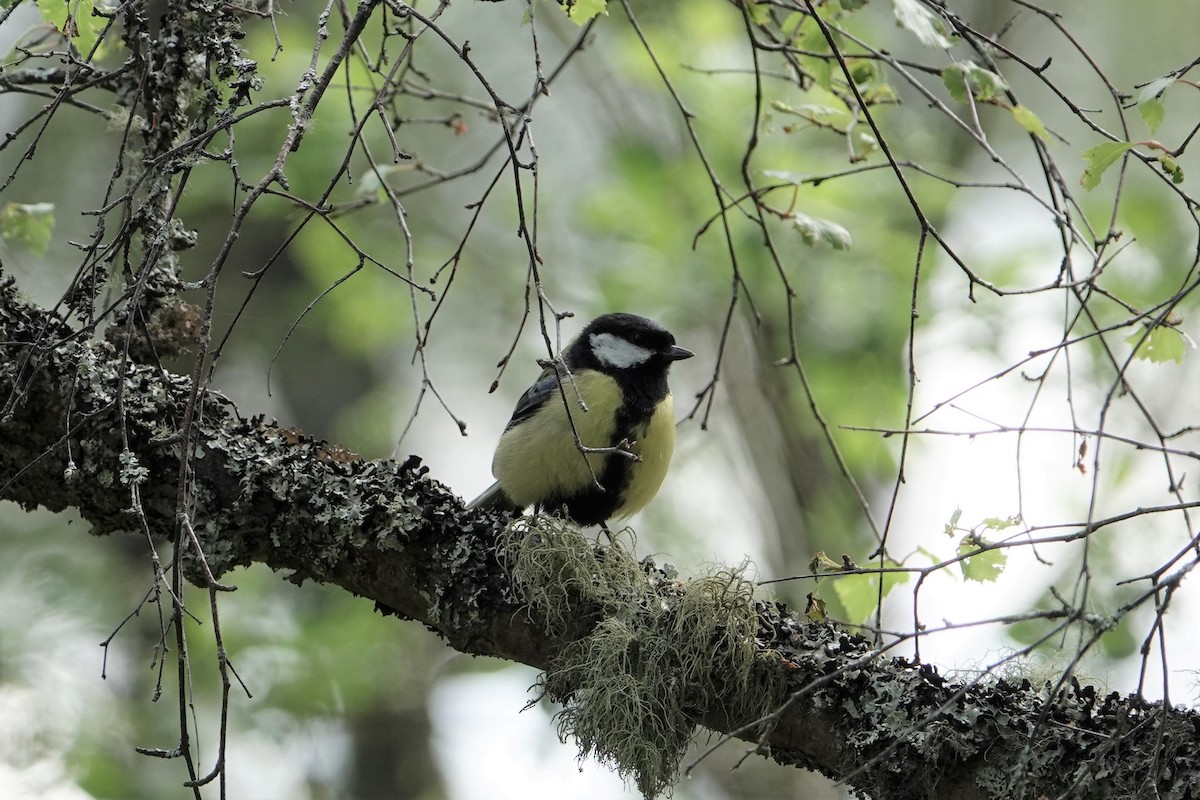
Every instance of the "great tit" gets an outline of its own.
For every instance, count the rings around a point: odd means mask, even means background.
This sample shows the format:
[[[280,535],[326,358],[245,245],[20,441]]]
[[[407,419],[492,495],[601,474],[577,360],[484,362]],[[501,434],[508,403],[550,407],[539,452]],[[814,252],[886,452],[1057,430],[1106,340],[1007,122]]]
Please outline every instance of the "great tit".
[[[497,482],[467,506],[503,507],[516,511],[532,506],[551,512],[563,511],[579,525],[592,525],[630,516],[646,505],[661,487],[673,453],[675,434],[673,402],[668,385],[668,371],[673,362],[693,357],[693,352],[676,345],[673,335],[655,321],[627,313],[611,313],[595,318],[565,349],[561,363],[548,367],[520,398],[495,451],[491,470]]]

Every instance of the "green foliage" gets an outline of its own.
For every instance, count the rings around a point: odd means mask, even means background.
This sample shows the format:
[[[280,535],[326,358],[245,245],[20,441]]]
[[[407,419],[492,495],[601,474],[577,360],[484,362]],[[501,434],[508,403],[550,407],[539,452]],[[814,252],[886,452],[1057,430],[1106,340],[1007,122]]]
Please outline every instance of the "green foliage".
[[[53,203],[24,204],[7,201],[0,209],[0,234],[4,239],[20,242],[38,257],[44,256],[51,241],[55,222]]]
[[[578,26],[582,26],[601,14],[607,15],[607,0],[567,0],[560,4],[566,16]]]
[[[966,103],[970,97],[980,102],[989,102],[1001,97],[1008,88],[1007,84],[1001,76],[970,61],[964,61],[947,66],[942,73],[943,82],[953,98],[960,103]]]
[[[949,39],[944,35],[940,21],[923,5],[917,0],[893,0],[893,11],[898,24],[915,35],[923,45],[936,48],[949,49],[952,45]]]
[[[836,95],[822,91],[813,91],[816,102],[792,106],[776,99],[771,106],[773,112],[795,116],[807,122],[809,126],[784,125],[783,132],[791,134],[810,127],[828,129],[846,137],[851,150],[850,161],[860,161],[879,149],[878,143],[868,126],[860,124],[858,119]],[[766,170],[765,174],[782,177],[791,174],[784,170]],[[881,88],[877,94],[883,92]]]
[[[778,100],[772,103],[772,110],[796,116],[818,127],[831,127],[843,132],[849,124],[853,122],[853,118],[848,109],[840,102],[838,106],[813,103],[800,104],[794,107]],[[773,174],[770,170],[767,174]]]
[[[1083,153],[1085,168],[1081,180],[1083,187],[1088,190],[1092,190],[1098,186],[1105,171],[1124,156],[1128,151],[1135,147],[1135,143],[1119,141],[1117,142],[1105,142],[1090,148]]]
[[[758,2],[758,0],[749,0],[745,7],[751,23],[755,25],[764,25],[770,22],[771,16],[771,8],[769,4],[765,2]]]
[[[1152,133],[1156,132],[1165,117],[1165,108],[1162,98],[1166,90],[1176,82],[1176,76],[1168,75],[1150,82],[1143,87],[1136,98],[1138,112],[1144,122]]]
[[[1185,336],[1178,328],[1165,324],[1151,326],[1149,330],[1139,328],[1125,338],[1125,342],[1134,347],[1134,357],[1156,363],[1164,363],[1169,361],[1182,362],[1186,351]]]
[[[969,534],[962,539],[958,547],[959,563],[963,577],[967,580],[979,582],[995,582],[1003,572],[1007,562],[1007,555],[1003,550],[996,548],[981,550],[990,546],[991,542],[977,535]]]
[[[862,96],[865,103],[870,106],[896,102],[897,96],[895,90],[887,80],[887,74],[878,62],[867,59],[847,59],[850,77]]]
[[[982,536],[983,530],[998,532],[1018,526],[1022,522],[1019,516],[984,518],[979,524],[970,530],[966,530],[957,547],[958,562],[963,576],[966,580],[978,582],[995,582],[1003,572],[1007,564],[1007,555],[1004,550],[993,547],[991,542]],[[951,537],[964,530],[958,526],[961,516],[961,509],[956,509],[944,528],[944,533]]]
[[[1011,516],[1006,518],[992,517],[983,518],[981,524],[984,528],[994,531],[1001,531],[1018,526],[1021,521],[1019,516]]]
[[[1047,131],[1044,124],[1040,118],[1026,106],[1022,105],[1016,105],[1012,107],[1012,114],[1016,122],[1027,131],[1044,141],[1048,140]]]
[[[930,48],[918,57],[938,67],[946,62],[941,50],[954,43],[929,5],[911,0],[891,3],[899,29],[885,42],[871,26],[893,27],[886,3],[857,0],[817,3],[818,12],[872,47],[881,47],[884,58],[847,58],[847,79],[815,19],[763,1],[749,6],[751,20],[782,32],[775,40],[788,49],[787,69],[796,66],[806,77],[791,87],[774,78],[762,82],[764,101],[771,108],[758,131],[751,129],[752,79],[737,69],[727,69],[726,53],[745,51],[742,21],[736,5],[652,4],[638,13],[661,64],[677,89],[709,162],[722,182],[718,203],[694,152],[689,149],[680,111],[673,106],[641,45],[628,36],[628,26],[602,25],[586,57],[564,70],[563,79],[535,109],[543,157],[533,170],[518,170],[540,196],[536,220],[547,297],[582,315],[592,310],[624,308],[676,315],[715,337],[729,296],[730,251],[736,250],[736,279],[742,281],[731,340],[737,339],[745,322],[753,326],[753,346],[764,364],[786,355],[793,343],[802,356],[821,410],[827,417],[850,471],[872,495],[894,475],[898,436],[884,442],[872,435],[848,430],[848,426],[878,424],[893,428],[903,425],[905,347],[913,317],[907,302],[913,287],[915,220],[878,155],[879,147],[860,110],[846,105],[851,81],[869,104],[889,102],[894,93],[887,82],[891,53],[921,52],[913,38]],[[295,356],[300,368],[276,369],[294,381],[281,398],[286,418],[310,404],[320,409],[308,418],[364,453],[391,447],[387,439],[407,412],[393,382],[379,380],[386,370],[407,365],[412,327],[407,289],[370,265],[324,298],[293,335],[283,357]],[[227,629],[239,671],[252,673],[256,701],[277,705],[277,715],[313,716],[370,706],[394,688],[397,675],[410,671],[399,648],[385,644],[398,636],[394,621],[377,628],[358,623],[365,615],[362,602],[324,605],[290,614],[275,614],[257,631],[233,621]],[[403,271],[406,244],[380,181],[394,187],[420,183],[437,172],[462,166],[496,139],[498,128],[486,108],[465,115],[461,129],[418,122],[449,113],[455,106],[443,97],[425,105],[413,98],[392,122],[401,148],[420,153],[420,160],[388,164],[390,147],[383,134],[384,113],[363,127],[363,147],[352,156],[351,178],[332,188],[327,205],[337,209],[330,218],[358,246]],[[463,400],[491,379],[491,368],[508,343],[486,340],[478,331],[494,332],[498,327],[481,324],[484,313],[515,316],[525,268],[524,254],[516,247],[510,176],[502,176],[465,254],[464,268],[436,322],[430,356],[431,376],[446,375],[450,359],[460,360],[467,383],[442,385],[449,402],[473,424],[482,417]],[[542,590],[541,602],[560,609],[559,624],[571,624],[569,599],[581,596],[617,614],[589,645],[600,666],[643,668],[633,653],[664,653],[664,663],[675,655],[659,648],[664,637],[645,633],[641,609],[628,598],[662,599],[645,591],[646,574],[638,565],[606,557],[603,570],[587,563],[596,546],[586,540],[545,550],[531,549],[518,570]],[[226,362],[248,375],[256,369],[243,351],[263,344],[269,355],[299,312],[321,292],[354,268],[358,256],[327,223],[317,218],[292,243],[255,300],[251,315],[261,314],[273,328],[248,328],[249,317],[231,342]],[[1167,284],[1179,277],[1172,266],[1186,263],[1195,238],[1161,196],[1145,189],[1147,183],[1160,190],[1164,182],[1138,169],[1145,182],[1125,181],[1118,223],[1128,241],[1134,238],[1154,262],[1145,269],[1124,269],[1126,261],[1115,261],[1103,274],[1103,289],[1127,300],[1127,292],[1137,295],[1136,308],[1156,307]],[[811,445],[813,410],[787,368],[761,371],[763,390],[780,398],[774,408],[780,449],[804,453],[811,464],[803,513],[813,547],[839,547],[859,554],[853,531],[862,531],[857,509],[838,489],[821,460],[825,449]],[[1014,126],[1004,114],[980,115],[990,142],[1010,161],[1015,140],[1028,147],[1026,133],[1046,141],[1048,125],[1071,141],[1080,140],[1076,127],[1048,102],[1036,101],[1015,61],[1004,62],[1004,72],[1038,110],[1004,102],[1005,78],[966,60],[944,69],[939,78],[958,102],[988,102],[1011,113]],[[302,149],[287,162],[290,193],[308,200],[323,197],[339,157],[347,151],[348,97],[363,99],[379,85],[377,73],[364,68],[365,59],[353,59],[344,66],[345,87],[337,84],[321,100],[321,115],[308,130]],[[423,277],[436,268],[456,243],[472,213],[464,207],[479,200],[478,188],[492,178],[495,159],[481,172],[446,183],[432,191],[401,195],[414,237],[415,267]],[[871,110],[886,136],[895,134],[896,156],[955,180],[974,181],[971,152],[919,102]],[[295,13],[275,17],[286,47],[272,59],[272,26],[268,20],[247,17],[247,40],[269,82],[261,98],[286,98],[309,67],[314,24],[310,15]],[[206,269],[223,232],[218,223],[230,213],[230,163],[197,158],[180,216],[204,230],[197,250],[182,254],[194,277]],[[305,215],[303,207],[271,196],[258,205],[236,248],[243,261],[223,279],[222,292],[237,290],[236,269],[255,270]],[[791,185],[770,190],[764,197],[778,213],[766,219],[786,270],[776,271],[762,247],[765,231],[740,211],[754,209],[749,199],[730,215],[730,242],[722,241],[721,221],[711,221],[715,205],[727,206],[745,193],[738,167],[749,138],[755,137],[758,148],[747,162],[749,174],[774,176]],[[670,726],[671,709],[659,697],[637,694],[642,681],[619,671],[590,677],[598,688],[584,698],[603,710],[592,718],[635,714],[619,707],[625,692],[632,692],[634,711],[656,710],[643,715],[651,735],[678,742],[680,728]],[[942,574],[954,582],[960,570],[967,581],[995,580],[1005,567],[1002,549],[965,557],[981,543],[999,539],[991,534],[1005,519],[983,520],[976,540],[958,528],[960,512],[947,525],[950,537],[920,554],[932,563],[944,562],[957,549],[965,561]],[[993,232],[1008,223],[985,214],[986,206],[972,206],[972,197],[993,197],[989,190],[955,189],[910,172],[922,210],[939,230],[956,232],[965,218],[985,219]],[[236,162],[242,178],[252,182],[274,160],[279,131],[291,121],[286,108],[250,115],[237,125]],[[836,586],[828,604],[842,603],[847,618],[870,619],[880,597],[910,577],[906,572],[868,575],[837,575],[822,580]],[[474,77],[439,46],[420,52],[421,75],[404,77],[405,81],[432,75],[439,91],[487,100]],[[998,248],[968,264],[1026,285],[1029,260],[1050,264],[1032,236],[1016,245]],[[924,263],[917,335],[953,308],[942,280],[945,260],[930,247]],[[1167,76],[1149,84],[1135,97],[1139,115],[1153,133],[1164,121],[1166,96],[1176,79]],[[1173,347],[1183,350],[1183,334],[1167,326],[1135,333],[1138,358],[1162,357]],[[488,63],[514,63],[501,45],[474,34],[470,44],[486,76],[492,78]],[[560,6],[577,25],[607,10],[602,0],[585,0]],[[41,253],[53,238],[54,214],[41,218],[40,249],[4,224],[3,236]],[[45,0],[38,7],[61,6],[60,21],[73,9],[77,21],[105,22],[81,11],[95,0]],[[1127,624],[1106,632],[1100,643],[1109,654],[1123,652],[1133,639]],[[736,437],[742,409],[719,405],[712,424]],[[1173,180],[1182,180],[1182,169],[1168,154],[1155,154],[1159,165]],[[681,407],[690,381],[701,369],[676,375],[677,408]],[[456,475],[437,463],[437,439],[429,439],[428,453],[434,476]],[[805,182],[861,162],[862,169],[847,178]],[[370,53],[387,26],[371,25],[362,51]],[[600,81],[586,59],[603,52],[608,70]],[[259,618],[261,607],[247,602],[228,617]],[[503,4],[479,4],[451,13],[491,14]],[[833,39],[850,53],[863,52],[855,41],[834,31]],[[544,38],[547,75],[559,42]],[[919,81],[939,93],[937,73],[919,73]],[[993,299],[979,292],[971,311],[976,317]],[[215,156],[234,142],[218,136],[208,150]],[[853,255],[842,252],[850,242],[850,232],[829,220],[839,220],[855,233]],[[825,599],[813,597],[812,614],[823,619]],[[303,606],[308,601],[289,592],[281,605]],[[795,296],[787,296],[776,274],[791,278]],[[1096,116],[1096,124],[1118,131],[1108,113]],[[377,175],[362,156],[368,147],[379,162]],[[128,773],[154,768],[112,760]],[[85,30],[71,40],[76,49],[85,50]],[[112,796],[135,796],[120,784],[108,792]],[[777,67],[765,52],[761,66],[773,74]],[[497,87],[510,100],[507,71]],[[120,619],[127,610],[108,610],[104,620]],[[332,423],[330,409],[341,409],[344,422]],[[1094,187],[1112,161],[1094,170]],[[332,36],[324,55],[337,37],[337,20],[330,20]],[[651,681],[670,680],[676,673],[652,674]],[[354,199],[373,199],[370,205],[351,209]],[[437,412],[423,416],[417,425],[436,422]],[[437,141],[437,147],[423,150],[413,142]],[[137,478],[135,461],[121,475]],[[863,6],[878,13],[851,18]],[[195,652],[207,658],[201,633]],[[954,57],[965,56],[969,43],[962,42]],[[557,121],[565,109],[574,127]],[[838,573],[844,566],[832,561],[825,569]],[[715,344],[700,356],[717,357]],[[39,147],[41,156],[51,144],[49,136]],[[457,441],[457,432],[447,425],[446,436]],[[73,214],[60,212],[64,229]],[[505,380],[523,381],[513,369]],[[443,278],[436,287],[440,294],[449,286]],[[346,671],[347,655],[359,667]],[[750,447],[752,459],[767,449]],[[1056,53],[1055,70],[1062,69],[1063,59]],[[335,351],[330,357],[321,352],[323,344]],[[963,240],[948,232],[952,246]],[[82,239],[63,231],[60,239]],[[1009,332],[984,347],[1009,339]],[[559,131],[574,131],[570,137],[559,138]],[[926,364],[919,380],[930,377]],[[446,30],[456,34],[447,15]],[[795,207],[805,213],[781,213]],[[469,305],[481,296],[489,302]],[[97,787],[110,782],[97,776]],[[236,613],[251,606],[254,614]],[[636,737],[620,747],[627,751]]]
[[[36,0],[36,5],[43,18],[69,40],[81,57],[88,57],[96,46],[100,35],[108,22],[106,18],[93,15],[95,0]]]
[[[908,582],[911,578],[911,572],[871,572],[838,576],[833,585],[838,600],[844,608],[848,622],[857,623],[865,622],[877,610],[881,598],[885,597],[897,586]],[[900,567],[899,563],[886,559],[880,568],[887,570]]]
[[[1138,102],[1137,107],[1139,114],[1151,132],[1155,132],[1161,124],[1165,116],[1165,108],[1160,99],[1154,97]]]
[[[828,92],[832,91],[834,70],[836,63],[832,56],[832,50],[822,30],[814,23],[804,25],[800,28],[802,32],[797,43],[800,49],[807,53],[815,53],[820,55],[800,55],[800,62],[815,81],[816,86]],[[796,15],[797,25],[806,18]]]
[[[789,216],[794,228],[805,245],[812,247],[822,244],[827,244],[836,250],[848,250],[853,242],[850,233],[843,227],[831,221],[809,216],[800,212],[793,211]]]
[[[1183,183],[1184,179],[1184,171],[1177,161],[1174,156],[1166,152],[1160,152],[1156,157],[1159,166],[1171,179],[1174,184],[1179,185]]]

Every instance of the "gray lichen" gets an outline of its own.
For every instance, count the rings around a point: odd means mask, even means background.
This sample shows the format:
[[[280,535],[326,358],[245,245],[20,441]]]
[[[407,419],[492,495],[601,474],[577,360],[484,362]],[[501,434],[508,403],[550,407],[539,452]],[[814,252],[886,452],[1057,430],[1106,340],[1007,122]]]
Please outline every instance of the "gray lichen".
[[[927,665],[881,655],[869,642],[831,627],[797,618],[781,606],[755,598],[743,568],[718,568],[687,582],[635,560],[617,546],[599,546],[562,522],[511,523],[502,515],[463,509],[461,500],[432,479],[418,462],[365,461],[338,447],[258,418],[244,419],[227,399],[200,392],[203,411],[186,441],[177,429],[192,390],[187,379],[123,359],[109,342],[93,340],[19,297],[11,280],[0,282],[0,496],[28,507],[77,508],[97,536],[140,528],[131,508],[135,486],[149,534],[160,542],[177,536],[180,475],[187,478],[187,515],[214,574],[258,560],[294,579],[327,581],[374,600],[379,608],[426,624],[460,651],[518,660],[546,670],[545,692],[566,705],[560,724],[588,751],[614,762],[651,795],[671,785],[683,747],[697,724],[747,737],[778,762],[808,767],[848,783],[876,800],[1048,797],[1195,800],[1200,777],[1200,714],[1070,683],[1059,690],[1002,680],[954,681]],[[770,714],[768,726],[743,727]]]
[[[554,655],[541,680],[541,694],[565,706],[558,716],[559,736],[576,740],[582,758],[593,755],[633,780],[646,798],[667,792],[677,779],[681,759],[694,735],[699,709],[721,709],[744,725],[766,716],[782,701],[779,657],[755,641],[760,619],[753,584],[746,576],[747,566],[717,569],[687,581],[656,579],[653,561],[638,562],[622,546],[596,546],[573,526],[552,516],[511,523],[500,543],[505,562],[532,609],[553,628],[561,628],[579,606],[603,609],[603,615],[587,635],[569,643]]]

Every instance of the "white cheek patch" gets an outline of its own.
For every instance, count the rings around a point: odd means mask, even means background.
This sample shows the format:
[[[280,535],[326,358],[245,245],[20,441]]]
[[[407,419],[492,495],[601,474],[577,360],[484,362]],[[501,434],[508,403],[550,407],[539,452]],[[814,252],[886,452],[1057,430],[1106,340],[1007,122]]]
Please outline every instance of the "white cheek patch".
[[[626,369],[643,364],[650,359],[653,354],[651,350],[636,345],[621,337],[608,333],[590,334],[589,341],[593,353],[600,362],[613,368]]]

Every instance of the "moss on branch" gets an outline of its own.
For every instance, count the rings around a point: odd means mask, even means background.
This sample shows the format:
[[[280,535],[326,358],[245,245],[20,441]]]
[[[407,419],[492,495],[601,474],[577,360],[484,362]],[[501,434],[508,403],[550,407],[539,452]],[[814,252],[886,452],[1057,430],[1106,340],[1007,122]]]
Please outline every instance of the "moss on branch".
[[[653,794],[670,784],[684,744],[697,723],[747,739],[779,762],[813,768],[879,799],[1049,797],[1190,799],[1200,783],[1200,715],[1070,683],[1059,691],[987,678],[970,684],[948,680],[930,666],[884,656],[866,641],[825,624],[808,623],[756,595],[741,570],[724,568],[685,582],[561,526],[532,531],[499,515],[469,510],[411,457],[408,462],[369,461],[260,418],[244,418],[227,399],[203,391],[193,435],[185,442],[178,428],[193,388],[187,380],[152,366],[125,361],[110,343],[81,336],[57,316],[22,300],[10,279],[0,286],[0,496],[28,507],[77,508],[98,536],[147,527],[151,536],[173,539],[186,517],[215,576],[257,560],[285,573],[290,580],[333,583],[432,629],[462,652],[507,658],[546,669],[545,692],[566,704],[562,725],[587,750],[612,759]]]

